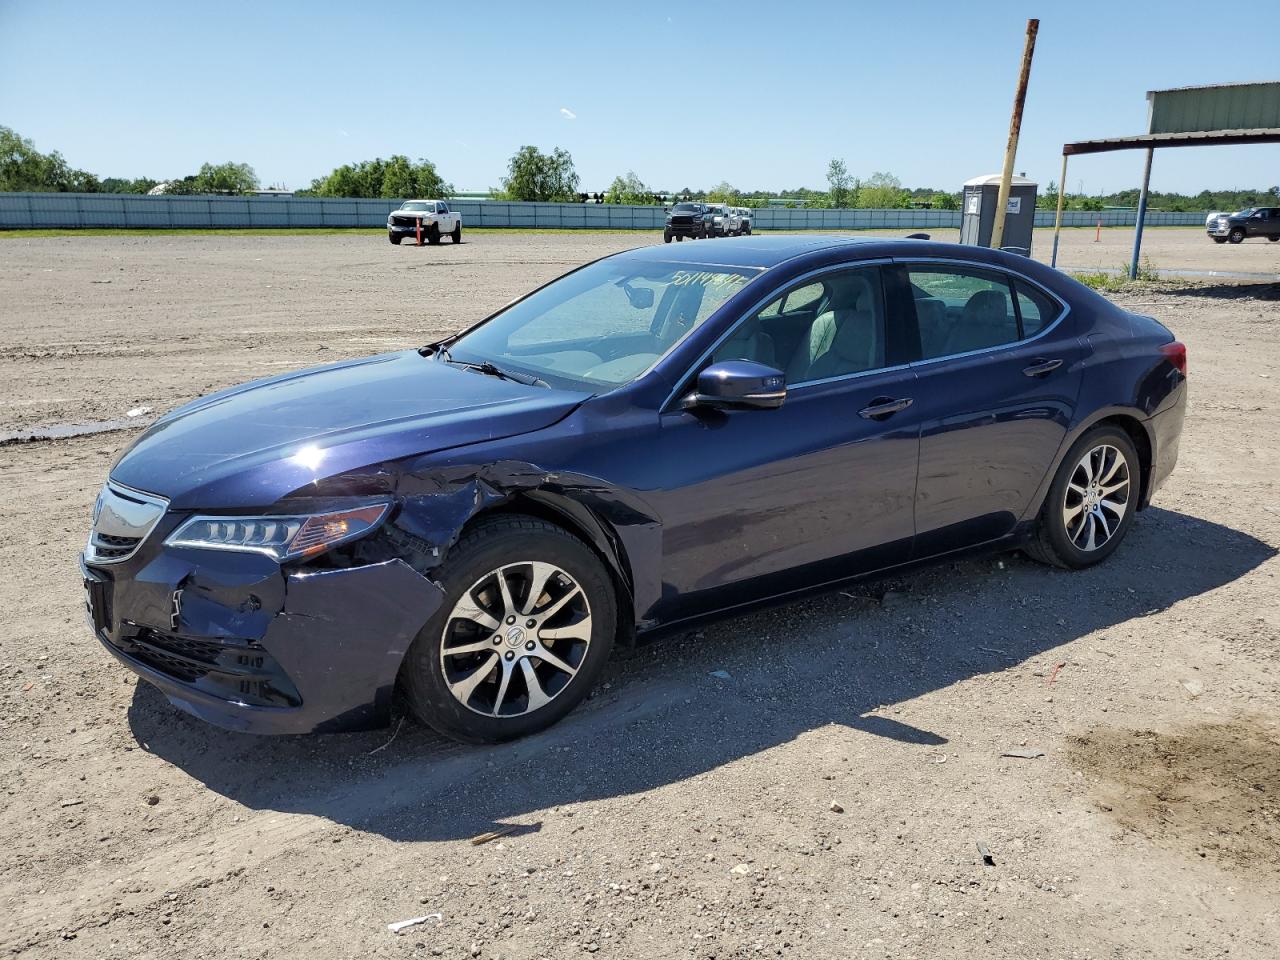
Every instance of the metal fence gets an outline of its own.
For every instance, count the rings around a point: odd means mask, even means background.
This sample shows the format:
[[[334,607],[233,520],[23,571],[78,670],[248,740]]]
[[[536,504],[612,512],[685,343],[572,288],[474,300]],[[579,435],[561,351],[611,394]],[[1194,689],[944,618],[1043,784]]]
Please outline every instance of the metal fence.
[[[381,227],[401,201],[372,199],[130,195],[120,194],[30,193],[0,193],[0,229],[119,227],[228,228],[287,227]],[[583,204],[535,203],[462,199],[449,201],[468,227],[514,227],[568,229],[662,229],[666,217],[662,207]],[[850,230],[960,228],[960,211],[909,209],[871,210],[831,210],[771,207],[753,210],[756,230]],[[1068,211],[1063,214],[1065,226],[1131,225],[1136,221],[1134,210],[1109,210],[1100,212]],[[1206,212],[1148,212],[1146,225],[1203,225]],[[1036,226],[1053,226],[1054,211],[1036,211]]]

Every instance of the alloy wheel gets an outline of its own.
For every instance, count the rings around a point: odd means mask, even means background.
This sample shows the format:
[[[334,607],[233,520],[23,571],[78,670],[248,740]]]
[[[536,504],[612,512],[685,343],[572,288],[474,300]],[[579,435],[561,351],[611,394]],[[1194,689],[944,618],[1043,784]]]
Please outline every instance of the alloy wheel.
[[[467,709],[486,716],[508,718],[525,715],[550,703],[571,683],[585,659],[592,632],[591,610],[585,590],[566,572],[553,564],[532,561],[507,564],[486,574],[465,591],[454,606],[444,628],[440,654],[442,672],[450,692]]]
[[[1129,509],[1131,485],[1128,461],[1118,448],[1109,444],[1102,444],[1087,451],[1074,469],[1067,485],[1062,510],[1063,521],[1069,540],[1079,550],[1090,552],[1101,548],[1116,534]]]

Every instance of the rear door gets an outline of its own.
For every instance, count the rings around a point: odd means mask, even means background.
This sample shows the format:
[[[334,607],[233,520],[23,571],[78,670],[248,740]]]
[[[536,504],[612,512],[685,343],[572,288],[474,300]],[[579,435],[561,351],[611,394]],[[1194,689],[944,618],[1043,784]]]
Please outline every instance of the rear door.
[[[1065,438],[1080,391],[1085,347],[1076,335],[1066,304],[1023,277],[955,261],[921,261],[899,263],[919,330],[921,359],[912,366],[917,378],[917,414],[921,419],[920,465],[917,488],[915,558],[930,556],[1010,534],[1043,480]]]

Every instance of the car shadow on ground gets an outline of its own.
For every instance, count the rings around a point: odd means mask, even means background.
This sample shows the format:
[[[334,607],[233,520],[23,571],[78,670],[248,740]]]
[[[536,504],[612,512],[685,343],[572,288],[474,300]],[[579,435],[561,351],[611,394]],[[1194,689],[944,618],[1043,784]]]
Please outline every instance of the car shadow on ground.
[[[179,713],[152,687],[140,681],[129,711],[130,728],[144,748],[178,766],[208,788],[255,809],[312,814],[394,839],[434,840],[472,837],[508,823],[536,831],[537,812],[560,805],[643,792],[705,773],[835,723],[854,737],[874,737],[903,757],[947,743],[953,731],[921,729],[875,712],[980,674],[998,672],[1096,631],[1112,628],[1232,582],[1274,555],[1276,549],[1242,532],[1181,513],[1152,508],[1141,515],[1125,544],[1105,564],[1079,573],[1051,570],[1014,554],[943,564],[908,578],[866,584],[727,621],[687,635],[650,642],[617,658],[591,700],[549,731],[508,745],[477,747],[449,743],[410,720],[382,731],[302,737],[259,737],[224,732]],[[1122,637],[1105,641],[1115,651]]]
[[[1229,300],[1252,299],[1267,301],[1280,300],[1280,283],[1270,280],[1258,282],[1247,282],[1239,281],[1232,283],[1208,284],[1196,284],[1180,286],[1171,291],[1181,296]]]

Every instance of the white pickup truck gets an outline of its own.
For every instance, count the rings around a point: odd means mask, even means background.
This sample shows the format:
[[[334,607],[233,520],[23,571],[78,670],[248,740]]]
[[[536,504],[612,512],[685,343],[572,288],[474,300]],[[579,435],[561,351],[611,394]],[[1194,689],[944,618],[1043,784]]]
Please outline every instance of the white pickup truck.
[[[436,244],[447,234],[455,244],[462,242],[462,226],[460,214],[451,211],[444,200],[406,200],[400,208],[391,212],[387,221],[388,237],[391,244],[399,245],[406,237],[416,242],[419,236],[427,243]]]

